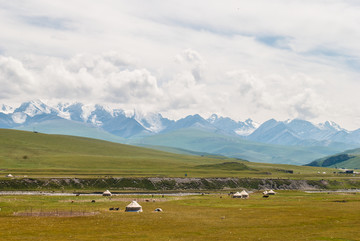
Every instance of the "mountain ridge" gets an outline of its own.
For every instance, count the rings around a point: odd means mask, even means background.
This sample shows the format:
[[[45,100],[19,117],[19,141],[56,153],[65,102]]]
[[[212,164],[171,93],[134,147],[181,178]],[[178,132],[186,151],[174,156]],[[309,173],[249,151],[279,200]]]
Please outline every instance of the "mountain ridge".
[[[279,163],[294,163],[302,165],[315,159],[334,154],[350,149],[360,147],[360,129],[353,131],[347,131],[335,123],[330,121],[317,125],[305,120],[298,119],[283,121],[271,119],[260,125],[250,119],[243,122],[234,120],[214,114],[206,119],[198,114],[189,115],[178,120],[171,120],[164,117],[159,113],[143,113],[135,110],[131,112],[120,109],[112,108],[100,105],[86,105],[80,102],[70,103],[59,103],[53,106],[48,105],[39,100],[22,103],[19,107],[15,108],[0,104],[0,128],[16,129],[54,134],[74,135],[100,139],[122,143],[128,143],[137,145],[162,146],[175,149],[177,148],[186,149],[191,152],[208,153],[264,162]],[[297,152],[300,158],[295,157]],[[180,138],[177,143],[176,138]]]

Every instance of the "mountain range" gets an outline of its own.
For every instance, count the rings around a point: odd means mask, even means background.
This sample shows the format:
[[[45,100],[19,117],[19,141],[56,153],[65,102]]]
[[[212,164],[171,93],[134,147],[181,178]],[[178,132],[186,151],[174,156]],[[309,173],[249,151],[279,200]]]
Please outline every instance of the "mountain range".
[[[65,120],[85,124],[91,127],[99,128],[111,134],[124,138],[133,138],[141,136],[146,136],[195,126],[212,131],[218,131],[232,135],[245,135],[250,133],[256,129],[257,125],[250,119],[243,122],[237,122],[229,118],[218,117],[215,113],[207,120],[198,115],[191,115],[176,121],[165,118],[160,114],[154,113],[141,114],[140,112],[129,114],[120,109],[113,109],[99,105],[85,105],[81,103],[65,104],[61,103],[52,107],[39,100],[22,103],[18,108],[14,108],[7,105],[0,105],[0,128],[22,128],[32,126],[36,129],[36,125],[46,121],[61,120]]]
[[[178,120],[171,120],[158,113],[149,113],[145,114],[136,111],[128,112],[121,109],[114,109],[100,105],[85,105],[81,103],[60,103],[54,106],[50,106],[39,100],[35,100],[23,103],[17,108],[6,105],[0,105],[0,128],[8,128],[55,134],[75,135],[137,145],[143,145],[153,148],[161,149],[165,147],[175,149],[189,150],[189,152],[200,152],[248,159],[251,161],[295,164],[304,164],[326,155],[330,155],[360,146],[360,129],[353,131],[345,130],[335,123],[330,121],[319,124],[314,124],[308,121],[296,119],[285,121],[269,120],[260,125],[250,119],[243,122],[233,120],[227,117],[222,117],[215,114],[206,119],[197,114],[187,116]]]

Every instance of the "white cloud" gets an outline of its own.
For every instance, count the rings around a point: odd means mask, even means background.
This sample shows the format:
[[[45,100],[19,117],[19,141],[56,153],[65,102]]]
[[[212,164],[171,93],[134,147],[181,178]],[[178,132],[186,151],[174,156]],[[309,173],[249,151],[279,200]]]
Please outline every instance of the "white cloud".
[[[7,98],[12,98],[16,95],[20,95],[20,96],[24,94],[31,89],[31,86],[34,82],[33,76],[31,74],[23,65],[21,62],[13,58],[7,58],[0,55],[0,84],[2,87],[0,91],[0,98],[4,99]]]
[[[360,120],[356,110],[344,108],[360,101],[358,95],[360,71],[360,32],[357,25],[360,20],[360,6],[356,1],[338,0],[329,1],[321,0],[289,1],[285,0],[223,1],[148,1],[136,0],[131,2],[110,0],[93,2],[78,0],[69,4],[63,1],[28,0],[24,1],[0,1],[0,27],[3,33],[0,37],[0,84],[7,87],[0,90],[0,100],[5,103],[31,98],[75,100],[89,102],[107,102],[124,105],[130,108],[139,107],[145,110],[158,110],[177,117],[184,114],[217,112],[238,119],[252,117],[260,121],[270,118],[282,118],[297,117],[323,120],[329,118],[352,127],[360,126],[360,122],[353,123],[352,119]]]
[[[314,79],[304,74],[295,74],[287,78],[278,75],[266,76],[261,76],[242,70],[244,71],[232,71],[227,73],[227,77],[231,79],[230,83],[236,83],[235,88],[238,94],[234,93],[237,102],[245,102],[247,106],[256,111],[267,110],[286,116],[294,118],[308,119],[312,119],[326,113],[327,109],[327,101],[315,90],[323,87],[324,83],[322,81]]]

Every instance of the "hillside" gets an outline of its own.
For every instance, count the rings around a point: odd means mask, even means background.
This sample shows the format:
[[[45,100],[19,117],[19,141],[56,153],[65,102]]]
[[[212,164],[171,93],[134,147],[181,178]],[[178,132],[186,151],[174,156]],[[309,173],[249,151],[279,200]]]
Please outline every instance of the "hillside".
[[[349,150],[338,154],[325,157],[314,161],[308,164],[306,166],[323,167],[339,168],[352,169],[360,169],[360,148],[356,148],[358,149]]]
[[[230,158],[211,156],[199,156],[174,154],[145,148],[79,137],[58,135],[53,135],[5,129],[0,129],[0,172],[4,176],[11,172],[14,176],[43,177],[102,177],[106,176],[123,177],[184,177],[185,173],[189,177],[270,177],[279,177],[296,176],[286,171],[291,169],[295,174],[306,175],[312,175],[317,172],[318,168],[296,166],[255,163]]]
[[[234,158],[242,158],[253,162],[278,163],[302,165],[309,162],[311,160],[336,153],[342,151],[342,147],[339,148],[335,146],[334,147],[316,146],[288,146],[254,142],[244,139],[240,137],[225,135],[221,133],[215,133],[206,131],[200,128],[195,128],[193,127],[147,137],[143,138],[143,139],[130,141],[131,144],[155,146],[153,145],[169,147],[179,148],[196,152],[203,152],[226,156]]]

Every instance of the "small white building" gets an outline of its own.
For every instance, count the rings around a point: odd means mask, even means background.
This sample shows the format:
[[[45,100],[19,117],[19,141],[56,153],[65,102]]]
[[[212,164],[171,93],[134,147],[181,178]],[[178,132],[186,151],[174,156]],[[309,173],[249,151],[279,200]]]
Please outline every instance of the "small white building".
[[[268,195],[275,195],[276,194],[273,190],[269,190],[271,191],[268,191]]]
[[[125,212],[142,212],[143,210],[142,211],[142,206],[137,203],[136,201],[132,201],[128,206],[126,206]]]
[[[240,192],[235,192],[237,193],[234,193],[232,197],[235,198],[242,198],[242,196]]]
[[[105,190],[107,191],[104,191],[102,195],[105,196],[112,196],[112,194],[109,190]]]
[[[6,175],[6,177],[11,178],[15,177],[11,174],[7,174],[9,175]]]
[[[245,199],[249,198],[249,194],[244,190],[239,194],[241,194],[241,198]]]

